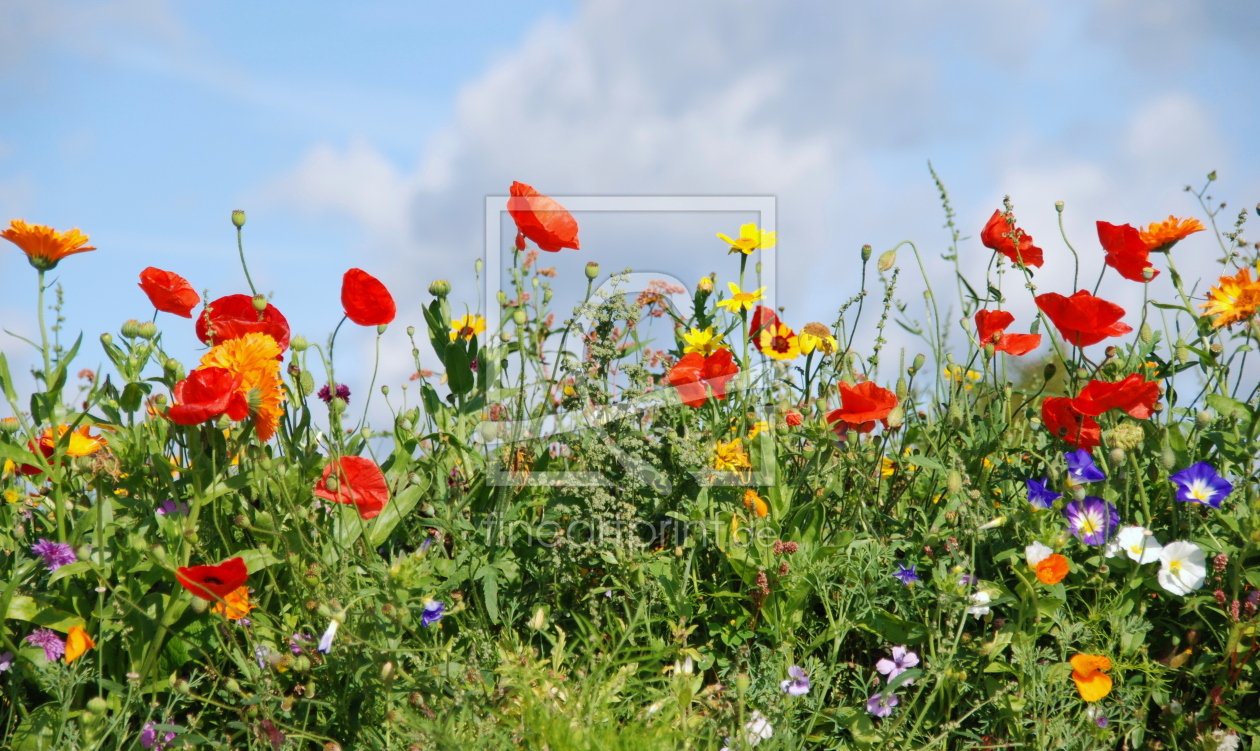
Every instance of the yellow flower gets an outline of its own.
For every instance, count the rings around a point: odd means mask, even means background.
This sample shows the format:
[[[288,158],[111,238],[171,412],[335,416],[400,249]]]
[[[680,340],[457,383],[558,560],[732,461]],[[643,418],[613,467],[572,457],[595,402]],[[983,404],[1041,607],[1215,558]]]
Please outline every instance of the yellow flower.
[[[5,458],[2,470],[0,470],[0,477],[7,477],[14,473],[16,469],[16,464],[10,459]]]
[[[888,477],[894,474],[896,469],[896,465],[894,461],[887,457],[881,457],[880,464],[881,462],[880,474],[884,477]]]
[[[3,494],[3,498],[6,503],[13,504],[19,502],[21,497],[17,490],[11,488],[5,490]]]
[[[721,349],[728,349],[725,345],[721,343],[724,335],[716,334],[713,327],[709,327],[702,331],[692,327],[689,332],[685,332],[681,335],[688,346],[684,347],[683,353],[697,353],[707,356]]]
[[[76,228],[61,233],[47,226],[26,224],[23,220],[15,219],[0,235],[14,243],[26,254],[31,265],[40,270],[51,270],[65,257],[74,254],[95,250],[95,248],[87,245],[89,238]]]
[[[746,489],[743,500],[745,507],[757,517],[766,517],[769,513],[768,504],[753,489]]]
[[[1140,238],[1149,250],[1169,250],[1172,245],[1193,233],[1203,231],[1204,227],[1196,218],[1182,219],[1170,215],[1166,221],[1151,223],[1146,229],[1138,231]]]
[[[458,319],[451,321],[452,329],[449,335],[450,341],[454,341],[458,338],[469,340],[486,331],[486,322],[480,315],[470,314]]]
[[[1110,670],[1112,666],[1110,659],[1103,655],[1077,654],[1071,658],[1070,663],[1074,669],[1071,676],[1077,687],[1082,699],[1087,702],[1093,702],[1101,700],[1111,691],[1113,682],[1110,676],[1106,675],[1104,671]]]
[[[719,471],[730,471],[751,470],[750,458],[743,448],[740,439],[737,438],[727,443],[717,442],[715,449],[714,468]]]
[[[71,432],[70,438],[65,450],[65,455],[71,457],[79,457],[91,455],[105,447],[108,443],[103,436],[93,436],[89,434],[91,427],[85,425]],[[52,428],[45,429],[40,440],[41,445],[51,452],[60,440],[70,429],[68,425],[62,425],[58,427],[57,438],[53,438]]]
[[[82,626],[71,626],[68,632],[65,647],[64,657],[66,664],[70,664],[86,653],[86,651],[95,647],[95,643]]]
[[[780,322],[776,325],[772,324],[766,326],[758,333],[757,342],[758,348],[766,355],[779,360],[789,360],[794,359],[800,355],[799,341],[797,336],[787,325]]]
[[[1198,306],[1205,309],[1204,316],[1214,315],[1213,326],[1217,328],[1245,320],[1253,315],[1260,306],[1260,282],[1252,281],[1250,267],[1245,267],[1234,276],[1221,276],[1218,281],[1219,286],[1210,288],[1207,302]]]
[[[798,336],[799,349],[802,354],[809,354],[817,349],[824,354],[834,354],[838,349],[838,342],[829,329],[823,324],[815,322],[805,324]]]
[[[769,422],[763,420],[757,422],[752,425],[747,436],[750,440],[756,438],[761,432],[770,430]]]
[[[246,617],[255,606],[250,600],[248,586],[242,586],[231,592],[221,601],[215,602],[211,609],[214,613],[223,615],[230,620],[240,620]]]
[[[279,374],[281,349],[271,335],[259,333],[249,333],[241,337],[225,341],[211,349],[201,360],[201,366],[225,368],[241,379],[241,390],[245,392],[258,437],[262,441],[267,441],[272,437],[283,413],[281,405],[285,398]]]
[[[754,250],[761,248],[771,248],[776,246],[776,232],[764,232],[758,229],[756,223],[748,223],[740,226],[740,237],[733,239],[722,233],[717,233],[718,237],[726,242],[731,246],[729,253],[740,252],[749,256]]]
[[[734,283],[728,282],[728,286],[732,294],[732,298],[718,302],[717,305],[726,308],[733,313],[737,313],[742,308],[743,310],[750,311],[755,303],[763,299],[763,294],[766,288],[764,286],[759,288],[753,292],[744,292]]]
[[[981,380],[983,376],[977,371],[966,369],[960,364],[955,363],[946,365],[943,372],[947,380],[957,383],[965,383],[965,388],[970,391],[973,387],[973,384]]]

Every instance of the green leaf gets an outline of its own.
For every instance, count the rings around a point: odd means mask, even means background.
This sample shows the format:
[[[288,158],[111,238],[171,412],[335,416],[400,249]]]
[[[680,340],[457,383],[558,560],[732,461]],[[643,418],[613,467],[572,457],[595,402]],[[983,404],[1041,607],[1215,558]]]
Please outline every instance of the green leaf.
[[[448,385],[452,393],[460,395],[467,393],[473,388],[474,378],[466,351],[462,346],[453,345],[446,348],[445,364],[447,369]]]
[[[478,572],[477,577],[481,579],[488,616],[492,622],[498,622],[498,579],[496,569],[486,564]]]
[[[2,390],[6,399],[11,403],[16,402],[17,396],[13,384],[12,379],[6,357],[0,351],[0,390]]]
[[[1220,394],[1208,394],[1205,398],[1207,405],[1223,416],[1230,417],[1252,417],[1252,411],[1247,405],[1242,402]]]
[[[66,565],[60,567],[50,575],[49,580],[50,584],[60,580],[60,579],[73,576],[92,570],[92,564],[88,561],[76,561],[76,562]]]
[[[374,548],[383,544],[400,521],[414,510],[419,500],[428,486],[428,477],[423,485],[413,485],[406,488],[389,501],[381,512],[372,522],[367,531],[367,543]]]
[[[140,382],[133,382],[127,384],[124,388],[119,403],[121,408],[126,412],[131,413],[135,412],[140,408],[143,398],[150,392],[152,388],[151,384]]]
[[[19,595],[12,598],[9,603],[6,618],[21,620],[65,633],[73,626],[86,626],[85,621],[81,618],[72,614],[61,611],[47,604],[26,596]]]

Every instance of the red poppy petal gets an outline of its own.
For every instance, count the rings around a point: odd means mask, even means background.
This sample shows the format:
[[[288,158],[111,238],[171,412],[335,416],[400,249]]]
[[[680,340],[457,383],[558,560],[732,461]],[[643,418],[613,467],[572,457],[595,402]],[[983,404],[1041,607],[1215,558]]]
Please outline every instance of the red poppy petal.
[[[1041,334],[1004,334],[995,346],[996,350],[1005,352],[1013,356],[1021,356],[1039,347],[1041,343]]]
[[[264,333],[270,335],[280,347],[282,352],[288,348],[290,337],[290,328],[285,318],[276,307],[270,304],[260,313],[253,306],[253,299],[250,295],[239,294],[222,297],[211,302],[197,318],[195,329],[197,338],[204,344],[211,344],[209,331],[213,330],[216,343],[242,337],[248,333]]]
[[[353,268],[344,273],[341,293],[341,301],[347,317],[357,324],[365,326],[377,326],[391,323],[396,315],[396,304],[388,290],[380,281],[361,269]]]
[[[192,318],[191,311],[200,301],[200,297],[186,280],[177,274],[152,267],[148,267],[141,272],[139,285],[157,310],[188,318]]]

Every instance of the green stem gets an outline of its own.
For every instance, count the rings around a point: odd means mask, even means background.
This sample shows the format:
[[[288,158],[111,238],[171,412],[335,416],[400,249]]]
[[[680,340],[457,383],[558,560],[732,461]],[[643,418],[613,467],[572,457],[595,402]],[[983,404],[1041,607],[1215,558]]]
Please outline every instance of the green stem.
[[[38,269],[38,293],[37,297],[38,311],[38,320],[41,338],[41,351],[44,366],[43,377],[45,388],[49,387],[50,382],[51,366],[50,354],[47,331],[45,321],[45,314],[44,297],[45,287],[44,280],[46,272],[42,269]]]
[[[238,226],[237,231],[238,250],[242,266],[249,286],[253,295],[257,295],[256,289],[248,270],[244,253],[243,248],[242,230]]]

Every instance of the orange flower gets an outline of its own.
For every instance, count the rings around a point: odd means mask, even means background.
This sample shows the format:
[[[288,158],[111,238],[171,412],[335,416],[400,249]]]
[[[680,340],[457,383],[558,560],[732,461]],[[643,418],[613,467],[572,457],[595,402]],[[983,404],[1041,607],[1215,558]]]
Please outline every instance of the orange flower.
[[[1051,554],[1039,562],[1033,567],[1039,580],[1045,584],[1052,585],[1059,583],[1069,573],[1067,558],[1059,554]]]
[[[838,432],[846,427],[855,428],[861,433],[868,433],[874,429],[876,420],[881,421],[887,429],[887,417],[898,404],[898,400],[894,392],[883,388],[870,381],[865,381],[854,386],[841,382],[839,388],[842,406],[828,414],[826,418],[834,431]]]
[[[1213,326],[1217,328],[1245,320],[1251,317],[1260,305],[1260,282],[1252,281],[1250,267],[1244,267],[1234,276],[1223,276],[1218,279],[1218,285],[1209,289],[1207,302],[1198,306],[1205,309],[1204,315],[1214,315]]]
[[[1094,702],[1100,700],[1110,693],[1113,683],[1111,677],[1102,672],[1111,669],[1112,663],[1108,657],[1099,655],[1083,654],[1076,654],[1070,661],[1074,669],[1071,675],[1083,700],[1087,702]]]
[[[760,518],[768,515],[769,511],[767,503],[753,489],[746,489],[744,496],[743,502],[746,508]]]
[[[59,232],[47,226],[26,224],[23,220],[14,219],[0,235],[17,245],[27,256],[31,265],[42,271],[53,269],[65,256],[95,250],[95,247],[87,245],[89,238],[76,228],[63,232]]]
[[[1145,229],[1140,231],[1140,238],[1149,250],[1167,251],[1177,242],[1194,233],[1206,229],[1196,218],[1182,219],[1170,215],[1167,220],[1160,222],[1153,222]]]
[[[223,368],[241,379],[240,389],[245,395],[250,414],[254,417],[257,436],[262,441],[267,441],[272,437],[283,413],[281,405],[285,398],[279,374],[281,347],[270,335],[250,332],[240,337],[222,341],[201,359],[202,366]]]
[[[70,664],[83,655],[86,651],[95,647],[95,643],[83,627],[75,625],[71,627],[67,635],[64,657],[66,664]]]
[[[215,602],[211,609],[214,613],[223,615],[230,620],[240,620],[246,617],[255,606],[250,600],[248,586],[241,586],[227,594],[222,601]]]
[[[90,435],[91,426],[85,425],[71,432],[69,425],[58,425],[56,437],[54,437],[52,428],[44,429],[37,445],[28,443],[28,448],[34,452],[37,448],[49,461],[53,458],[57,444],[70,432],[69,439],[64,449],[65,456],[74,458],[89,456],[107,447],[107,441],[103,435]],[[24,464],[18,469],[21,473],[28,476],[42,473],[43,469],[35,465]]]

